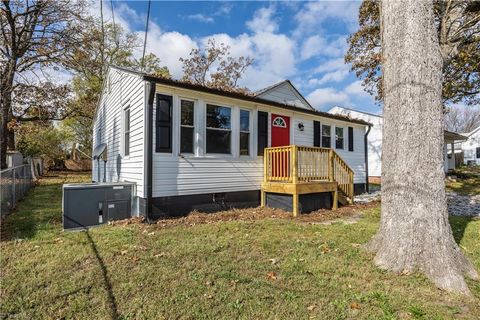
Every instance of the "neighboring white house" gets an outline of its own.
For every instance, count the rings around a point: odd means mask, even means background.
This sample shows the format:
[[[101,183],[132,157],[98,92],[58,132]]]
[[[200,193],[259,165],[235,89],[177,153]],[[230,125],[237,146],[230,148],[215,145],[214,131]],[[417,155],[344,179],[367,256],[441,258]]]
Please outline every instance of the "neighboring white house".
[[[95,115],[93,129],[93,147],[106,144],[107,154],[104,173],[104,164],[93,161],[92,179],[98,181],[105,177],[105,182],[127,181],[136,183],[136,200],[139,214],[145,214],[150,203],[162,214],[180,213],[224,203],[232,204],[259,203],[260,186],[263,179],[263,151],[265,147],[286,145],[321,146],[334,148],[337,153],[354,171],[354,186],[357,193],[364,191],[367,183],[364,144],[366,128],[370,125],[366,121],[314,110],[290,82],[286,81],[251,95],[224,91],[179,81],[161,78],[117,67],[109,67]]]
[[[463,152],[463,156],[464,164],[473,164],[480,165],[480,126],[468,133],[462,134],[467,137],[467,140],[461,143],[460,148]]]
[[[375,114],[353,109],[343,107],[335,106],[328,111],[328,113],[342,115],[358,119],[362,119],[374,125],[373,126],[368,136],[368,174],[370,178],[379,178],[381,175],[381,164],[382,142],[383,116]],[[444,146],[445,172],[455,169],[455,158],[449,154],[451,148],[455,149],[454,144],[458,141],[462,141],[466,139],[466,137],[456,133],[445,131],[444,136],[445,142]]]

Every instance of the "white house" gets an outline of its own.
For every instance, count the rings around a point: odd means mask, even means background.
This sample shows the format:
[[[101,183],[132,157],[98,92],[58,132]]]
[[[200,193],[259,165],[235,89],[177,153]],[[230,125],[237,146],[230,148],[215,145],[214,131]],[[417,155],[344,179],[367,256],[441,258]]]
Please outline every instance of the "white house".
[[[368,174],[371,180],[378,180],[381,175],[381,164],[382,142],[383,116],[358,110],[343,107],[335,106],[328,111],[328,113],[346,116],[364,120],[372,124],[371,132],[368,135],[367,150],[368,148]],[[467,138],[454,132],[445,131],[444,136],[445,142],[444,146],[445,172],[455,169],[455,159],[450,155],[448,149],[455,148],[454,145],[456,141],[462,141]]]
[[[463,153],[464,164],[473,164],[480,165],[480,126],[468,133],[463,134],[468,139],[461,143],[460,147]]]
[[[367,182],[364,145],[366,129],[369,125],[367,121],[316,111],[288,80],[250,95],[219,90],[184,82],[156,77],[142,73],[111,66],[108,71],[94,119],[93,131],[93,147],[106,144],[105,163],[94,161],[92,171],[93,181],[104,182],[128,181],[136,183],[137,213],[150,215],[150,209],[161,214],[185,213],[195,209],[219,208],[223,205],[258,205],[261,184],[264,177],[264,148],[289,145],[312,146],[321,146],[333,149],[353,171],[355,191],[359,193],[365,190]]]

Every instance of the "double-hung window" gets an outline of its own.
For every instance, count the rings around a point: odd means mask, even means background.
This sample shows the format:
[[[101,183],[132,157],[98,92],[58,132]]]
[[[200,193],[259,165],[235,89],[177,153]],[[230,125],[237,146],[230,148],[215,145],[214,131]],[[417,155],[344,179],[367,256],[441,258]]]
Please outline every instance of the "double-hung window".
[[[338,149],[344,149],[344,128],[340,127],[335,127],[335,148]]]
[[[480,157],[480,147],[477,147],[476,150],[476,158],[479,159]]]
[[[250,141],[250,111],[241,109],[240,112],[240,155],[250,155],[249,149]]]
[[[322,143],[322,147],[329,148],[331,147],[331,126],[329,125],[322,125],[322,139],[321,137]]]
[[[207,103],[206,110],[206,153],[231,154],[231,109],[232,108],[208,104]]]
[[[123,154],[125,156],[129,156],[130,152],[130,107],[128,107],[124,109],[124,140],[123,149],[124,147]]]
[[[194,153],[194,102],[187,100],[181,100],[181,128],[180,137],[181,135],[180,152],[183,153]]]

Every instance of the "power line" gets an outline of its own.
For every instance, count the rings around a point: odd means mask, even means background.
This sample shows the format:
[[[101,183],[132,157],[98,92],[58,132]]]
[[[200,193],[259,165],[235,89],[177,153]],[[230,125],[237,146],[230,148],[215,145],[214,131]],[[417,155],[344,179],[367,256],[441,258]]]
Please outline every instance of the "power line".
[[[149,20],[151,4],[151,0],[149,0],[148,3],[147,17],[146,24],[144,42],[143,51],[141,65],[141,71],[143,71],[145,64],[144,57],[145,59],[145,53],[147,40],[148,30]]]

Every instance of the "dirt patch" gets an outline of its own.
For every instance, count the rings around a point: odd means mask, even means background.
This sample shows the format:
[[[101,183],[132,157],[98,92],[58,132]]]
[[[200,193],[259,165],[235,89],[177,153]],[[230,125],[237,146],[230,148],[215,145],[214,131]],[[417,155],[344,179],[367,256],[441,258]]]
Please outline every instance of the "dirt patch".
[[[265,208],[260,207],[244,209],[234,209],[212,213],[205,213],[194,211],[187,216],[181,217],[163,218],[155,221],[155,225],[162,228],[181,225],[192,226],[200,224],[211,224],[220,222],[235,221],[255,221],[269,218],[280,219],[293,220],[299,223],[317,224],[318,223],[327,224],[337,221],[343,221],[346,223],[354,223],[361,217],[364,210],[378,206],[378,201],[365,204],[358,204],[350,206],[341,207],[335,211],[329,210],[319,210],[306,214],[302,214],[294,219],[291,212],[287,212],[279,209]],[[143,223],[145,218],[134,218],[130,219],[110,222],[111,225],[119,225],[123,226],[133,224]]]

